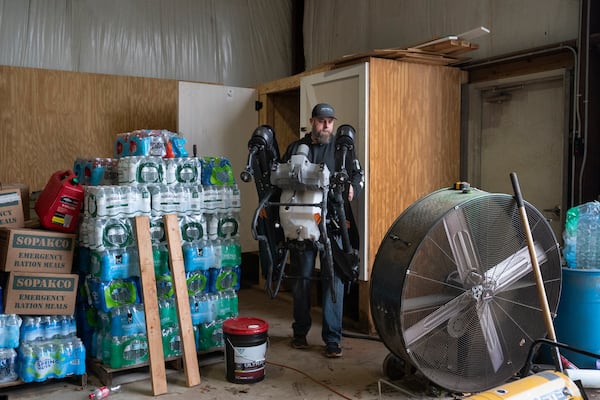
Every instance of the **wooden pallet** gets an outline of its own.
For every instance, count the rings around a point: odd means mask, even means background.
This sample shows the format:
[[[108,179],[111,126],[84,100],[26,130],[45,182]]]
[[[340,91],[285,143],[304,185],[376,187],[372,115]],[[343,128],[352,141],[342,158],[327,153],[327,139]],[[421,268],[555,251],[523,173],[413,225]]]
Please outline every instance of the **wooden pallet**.
[[[39,386],[50,383],[63,382],[69,382],[74,384],[78,386],[83,390],[87,387],[87,379],[88,375],[86,373],[82,375],[69,375],[62,378],[50,378],[40,382],[35,381],[31,382],[25,382],[20,379],[13,381],[0,383],[0,389],[4,388],[20,386],[26,385],[29,386]]]
[[[119,368],[112,368],[98,360],[88,360],[88,368],[90,373],[97,377],[101,384],[112,387],[114,379],[122,375],[134,373],[146,373],[151,374],[150,363],[146,362],[130,366]],[[216,349],[212,351],[202,352],[198,353],[198,365],[201,366],[216,364],[224,361],[224,351],[221,349]],[[173,357],[165,358],[165,367],[172,370],[184,371],[183,357]]]

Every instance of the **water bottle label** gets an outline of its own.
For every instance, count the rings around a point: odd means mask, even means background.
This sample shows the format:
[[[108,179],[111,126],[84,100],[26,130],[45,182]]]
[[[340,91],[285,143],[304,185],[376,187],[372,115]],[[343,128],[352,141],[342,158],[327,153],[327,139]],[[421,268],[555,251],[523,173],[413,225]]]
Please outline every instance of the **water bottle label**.
[[[174,289],[172,279],[172,277],[168,274],[157,275],[156,278],[157,294],[158,298],[172,298],[174,295]]]
[[[196,159],[192,158],[187,159],[178,159],[176,170],[176,178],[178,183],[185,183],[189,184],[198,182],[199,172],[199,167]]]
[[[217,233],[220,238],[232,238],[238,234],[238,221],[232,216],[227,216],[218,220],[218,224]]]
[[[200,270],[207,270],[215,266],[216,262],[216,255],[213,247],[208,245],[202,246],[204,247],[187,246],[183,248],[184,262],[184,268],[186,272],[190,272]]]
[[[102,228],[102,239],[101,244],[106,248],[124,248],[133,244],[133,240],[132,229],[128,219],[123,220],[111,219],[110,218]]]
[[[200,295],[198,294],[206,293],[208,289],[208,278],[209,274],[208,270],[198,270],[186,274],[186,282],[188,290],[188,295],[191,296]]]
[[[184,219],[181,228],[182,240],[185,242],[191,242],[200,240],[203,236],[203,228],[200,222],[189,220]]]
[[[163,175],[163,169],[161,164],[156,160],[147,159],[149,160],[144,161],[139,164],[136,177],[136,181],[139,183],[148,184],[155,184],[162,183]]]

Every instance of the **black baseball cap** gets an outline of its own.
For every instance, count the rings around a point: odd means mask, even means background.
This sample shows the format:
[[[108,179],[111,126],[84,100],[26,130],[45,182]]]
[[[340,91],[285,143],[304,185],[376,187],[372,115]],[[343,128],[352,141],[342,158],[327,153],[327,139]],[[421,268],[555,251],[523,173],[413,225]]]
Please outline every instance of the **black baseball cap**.
[[[326,103],[318,103],[312,110],[312,115],[311,113],[312,118],[331,118],[336,119],[335,114],[334,108],[330,105]]]

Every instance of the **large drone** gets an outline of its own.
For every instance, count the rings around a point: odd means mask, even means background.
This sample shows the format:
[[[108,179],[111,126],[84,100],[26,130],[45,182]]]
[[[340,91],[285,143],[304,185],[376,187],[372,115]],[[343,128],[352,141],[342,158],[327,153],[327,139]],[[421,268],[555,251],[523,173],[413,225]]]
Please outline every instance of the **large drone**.
[[[247,165],[240,175],[243,182],[250,182],[254,176],[259,202],[252,221],[253,237],[259,241],[259,250],[262,274],[266,281],[266,290],[273,299],[277,294],[282,281],[286,276],[285,269],[290,249],[314,244],[324,255],[326,265],[322,265],[322,271],[333,286],[333,277],[337,270],[347,282],[357,279],[359,264],[358,252],[351,247],[342,194],[349,179],[349,175],[346,164],[346,155],[353,149],[355,131],[350,125],[341,125],[336,132],[336,156],[335,171],[331,172],[324,163],[316,164],[309,161],[309,147],[301,144],[288,161],[282,163],[273,129],[267,125],[260,125],[253,133],[248,143],[249,154]],[[328,226],[334,227],[341,237],[341,248],[328,236]],[[335,301],[335,291],[331,290],[333,301]]]

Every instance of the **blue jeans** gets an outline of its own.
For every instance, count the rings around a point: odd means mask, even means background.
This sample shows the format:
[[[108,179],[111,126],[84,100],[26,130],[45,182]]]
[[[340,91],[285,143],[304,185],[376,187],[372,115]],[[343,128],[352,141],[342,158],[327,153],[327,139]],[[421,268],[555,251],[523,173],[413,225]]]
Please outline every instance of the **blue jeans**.
[[[293,306],[293,313],[294,321],[292,325],[294,336],[306,336],[311,327],[311,279],[318,250],[308,242],[306,247],[303,251],[295,248],[290,249],[290,261],[291,271],[289,275],[292,282]],[[322,299],[322,340],[326,343],[341,343],[343,310],[344,283],[336,274],[333,279],[336,303],[332,302],[330,276],[326,262],[325,255],[320,253],[321,269]]]

